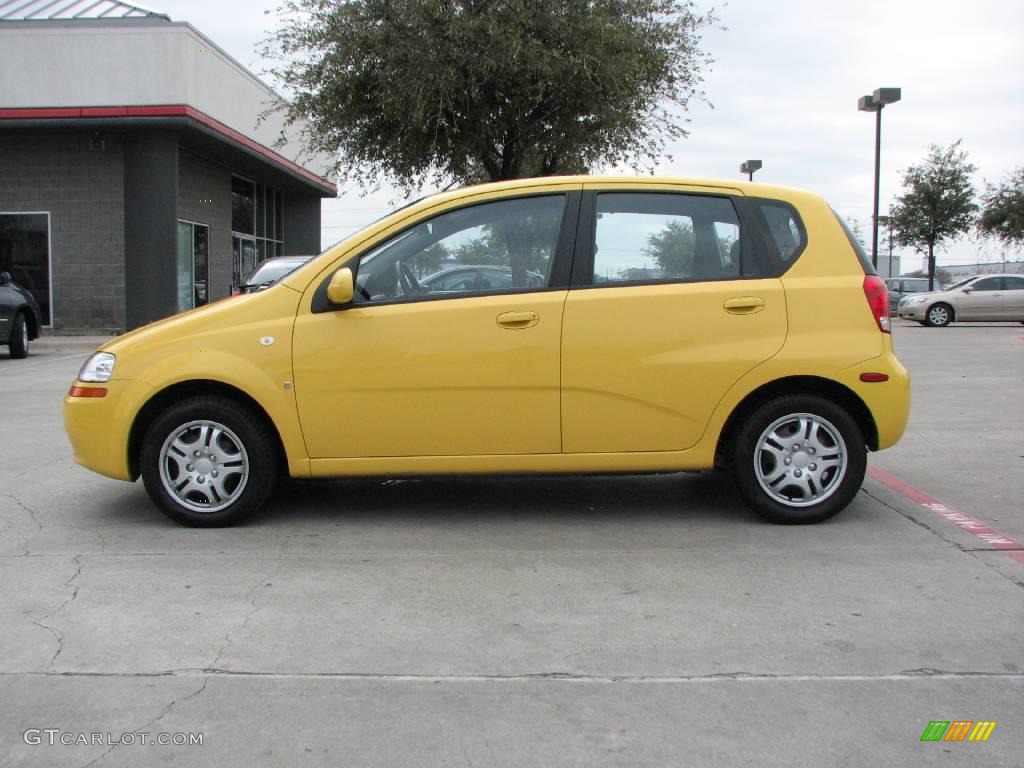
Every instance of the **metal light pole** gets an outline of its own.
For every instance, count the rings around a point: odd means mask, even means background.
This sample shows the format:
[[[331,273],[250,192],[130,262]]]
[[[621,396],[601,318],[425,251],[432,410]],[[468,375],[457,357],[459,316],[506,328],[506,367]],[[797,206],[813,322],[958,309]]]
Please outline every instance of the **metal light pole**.
[[[762,160],[747,160],[741,164],[740,169],[741,173],[748,173],[748,181],[752,181],[753,175],[754,172],[762,168]]]
[[[880,167],[881,113],[884,106],[899,101],[901,97],[901,89],[890,87],[876,89],[872,95],[865,95],[858,100],[858,110],[876,113],[874,169],[874,196],[872,222],[872,263],[877,269],[878,231],[879,201]]]
[[[878,223],[886,226],[888,237],[888,249],[889,253],[888,270],[888,277],[897,277],[893,273],[893,260],[894,236],[891,215],[881,216],[878,216]]]

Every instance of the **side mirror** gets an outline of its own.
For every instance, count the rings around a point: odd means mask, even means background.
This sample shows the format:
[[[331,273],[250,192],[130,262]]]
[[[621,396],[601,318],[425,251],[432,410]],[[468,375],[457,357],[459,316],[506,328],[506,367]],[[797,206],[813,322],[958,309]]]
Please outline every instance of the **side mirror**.
[[[327,296],[331,303],[335,305],[346,305],[352,302],[354,294],[354,281],[352,272],[350,268],[345,267],[338,270],[333,274],[327,289]]]
[[[974,289],[973,287],[969,286],[968,286],[961,289],[963,293],[967,293],[967,294],[971,293]]]
[[[0,286],[5,286],[11,283],[12,279],[10,273],[5,271],[6,272],[0,272]]]

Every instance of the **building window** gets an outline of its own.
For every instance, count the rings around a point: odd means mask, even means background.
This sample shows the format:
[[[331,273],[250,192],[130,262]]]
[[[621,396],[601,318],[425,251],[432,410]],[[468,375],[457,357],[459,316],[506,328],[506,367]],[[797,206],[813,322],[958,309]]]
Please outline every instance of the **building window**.
[[[232,178],[232,230],[236,232],[253,235],[255,231],[255,184],[242,179]]]
[[[182,311],[207,304],[209,295],[209,227],[202,224],[178,220],[177,270],[177,310]]]
[[[50,261],[49,212],[33,212],[29,213],[0,213],[0,271],[9,272],[14,282],[31,293],[39,305],[42,325],[52,326],[52,312],[50,286]]]
[[[233,287],[240,286],[263,260],[283,255],[282,206],[282,192],[271,187],[259,184],[234,176],[232,183]]]

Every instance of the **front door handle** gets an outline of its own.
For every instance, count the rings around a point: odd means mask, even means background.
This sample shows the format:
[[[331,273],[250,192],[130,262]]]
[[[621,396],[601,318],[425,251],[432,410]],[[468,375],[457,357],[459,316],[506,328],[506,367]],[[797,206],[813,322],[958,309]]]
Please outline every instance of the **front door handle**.
[[[535,325],[539,322],[539,317],[538,313],[531,311],[514,311],[503,313],[497,316],[496,321],[499,326],[508,329],[522,329],[531,327]]]
[[[723,304],[724,309],[729,313],[742,315],[755,313],[764,309],[765,303],[763,299],[759,297],[746,296],[748,297],[737,297],[726,300]]]

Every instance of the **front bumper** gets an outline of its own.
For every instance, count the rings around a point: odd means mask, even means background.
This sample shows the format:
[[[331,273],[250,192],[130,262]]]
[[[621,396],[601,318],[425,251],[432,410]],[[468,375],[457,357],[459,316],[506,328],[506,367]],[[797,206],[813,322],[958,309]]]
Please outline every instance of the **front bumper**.
[[[898,308],[898,316],[903,319],[914,320],[919,322],[925,320],[927,306],[926,302],[911,304],[901,304]]]
[[[135,380],[112,380],[104,384],[83,383],[76,380],[72,386],[87,389],[101,387],[108,391],[104,397],[89,397],[65,396],[63,409],[65,429],[71,442],[75,461],[84,467],[111,478],[132,481],[129,459],[129,436],[136,414],[152,392],[151,385]]]

